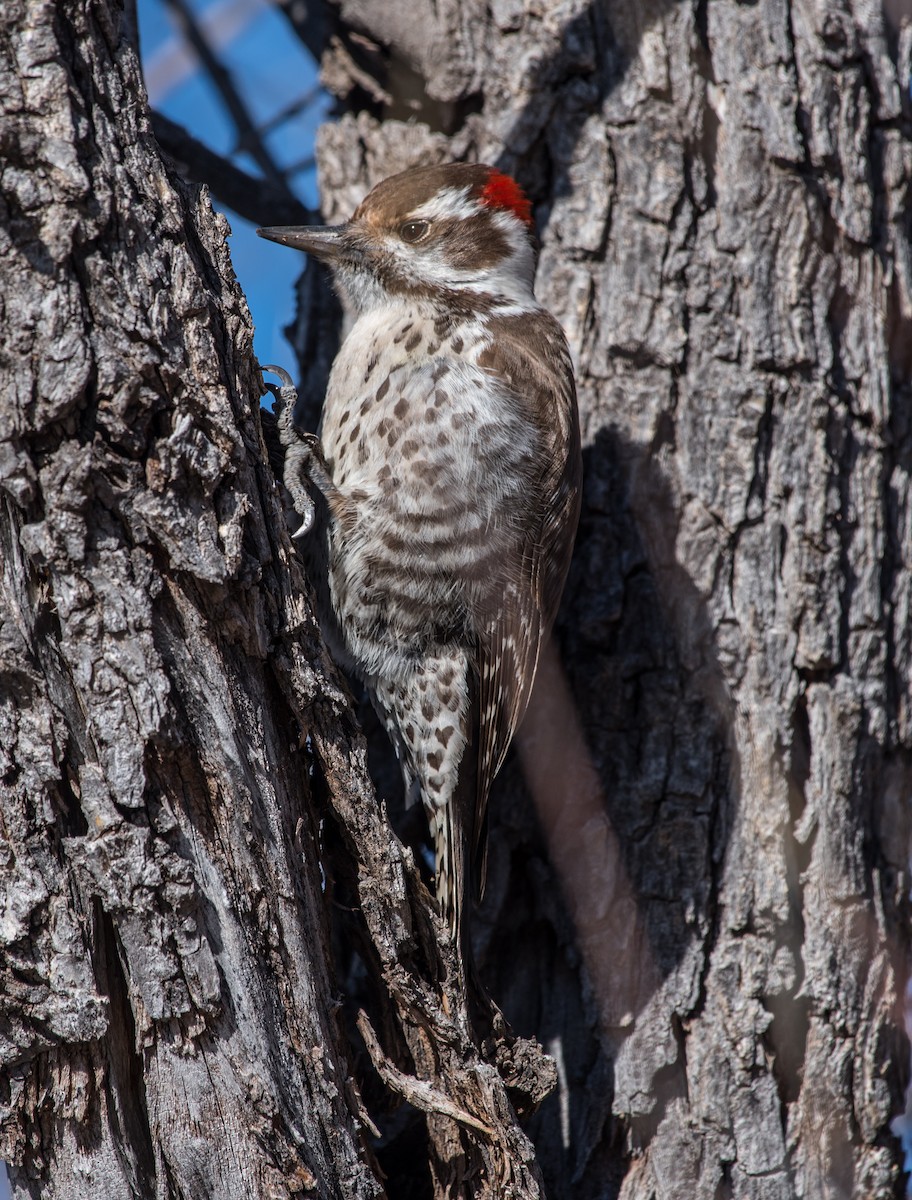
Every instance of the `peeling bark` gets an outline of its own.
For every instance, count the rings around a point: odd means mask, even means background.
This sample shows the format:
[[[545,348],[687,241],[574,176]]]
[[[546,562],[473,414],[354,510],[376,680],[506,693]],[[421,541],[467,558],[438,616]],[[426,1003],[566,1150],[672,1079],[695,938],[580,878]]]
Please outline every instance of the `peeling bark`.
[[[10,4],[3,14],[3,319],[2,716],[2,1145],[16,1196],[382,1195],[361,1135],[357,1099],[334,1019],[307,759],[293,751],[298,735],[273,667],[275,648],[314,631],[291,561],[274,481],[265,463],[257,416],[260,385],[250,348],[251,324],[224,246],[225,222],[165,168],[150,132],[137,62],[122,14],[109,5]],[[314,668],[307,684],[317,694],[324,680]]]

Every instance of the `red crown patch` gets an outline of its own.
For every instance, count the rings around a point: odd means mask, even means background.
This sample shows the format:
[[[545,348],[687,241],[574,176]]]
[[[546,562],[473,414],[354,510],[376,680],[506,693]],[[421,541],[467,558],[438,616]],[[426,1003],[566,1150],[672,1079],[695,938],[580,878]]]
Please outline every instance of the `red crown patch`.
[[[497,171],[491,171],[487,181],[480,194],[480,201],[489,207],[510,211],[527,225],[532,226],[531,204],[520,187],[512,177]]]

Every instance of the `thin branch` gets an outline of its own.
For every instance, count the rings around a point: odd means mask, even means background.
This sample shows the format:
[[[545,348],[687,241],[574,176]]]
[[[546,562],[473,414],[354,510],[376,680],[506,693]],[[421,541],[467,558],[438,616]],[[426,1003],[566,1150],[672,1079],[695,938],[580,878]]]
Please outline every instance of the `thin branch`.
[[[379,1044],[376,1035],[365,1013],[362,1009],[358,1014],[357,1023],[373,1064],[385,1084],[417,1108],[427,1113],[442,1115],[493,1138],[495,1133],[489,1126],[467,1112],[427,1081],[418,1079],[401,1071],[387,1058]]]
[[[275,162],[262,139],[229,72],[215,54],[186,0],[164,0],[220,95],[235,125],[238,135],[238,146],[249,153],[268,179],[291,195],[291,191],[281,170]]]
[[[278,0],[277,7],[286,18],[297,36],[319,65],[325,44],[326,6],[323,0]]]
[[[290,165],[287,170],[288,176],[292,177],[302,171],[314,168],[316,164],[316,159],[314,155],[310,155]]]
[[[176,162],[185,176],[198,183],[206,184],[221,203],[243,218],[256,224],[303,225],[316,223],[318,218],[289,192],[287,188],[250,175],[194,138],[188,131],[162,114],[153,112],[152,125],[155,136],[161,146]]]
[[[260,136],[265,136],[296,116],[313,104],[319,96],[322,89],[321,83],[317,82],[300,96],[286,105],[267,121],[260,125]],[[286,168],[286,175],[291,172]]]

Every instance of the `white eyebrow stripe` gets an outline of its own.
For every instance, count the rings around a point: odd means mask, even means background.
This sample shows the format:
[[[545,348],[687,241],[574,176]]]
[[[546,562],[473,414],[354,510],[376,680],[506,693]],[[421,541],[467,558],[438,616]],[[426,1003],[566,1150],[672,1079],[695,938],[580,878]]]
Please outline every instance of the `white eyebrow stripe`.
[[[466,186],[459,188],[445,188],[409,214],[409,219],[419,219],[430,220],[452,218],[464,219],[476,215],[479,210],[478,202],[470,198],[470,188]]]

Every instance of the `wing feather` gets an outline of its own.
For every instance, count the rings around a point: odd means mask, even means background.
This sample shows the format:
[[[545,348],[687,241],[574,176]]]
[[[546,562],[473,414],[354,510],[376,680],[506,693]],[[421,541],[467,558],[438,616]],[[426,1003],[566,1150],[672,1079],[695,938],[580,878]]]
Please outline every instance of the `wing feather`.
[[[581,470],[580,441],[572,367],[563,335],[555,320],[544,312],[533,317],[538,328],[531,329],[526,317],[521,327],[504,318],[490,349],[480,361],[527,408],[529,419],[538,429],[538,452],[531,478],[532,489],[516,539],[515,551],[492,577],[483,597],[479,623],[479,733],[474,847],[479,859],[479,893],[483,889],[487,795],[528,705],[543,641],[550,631],[566,578],[579,514]]]

